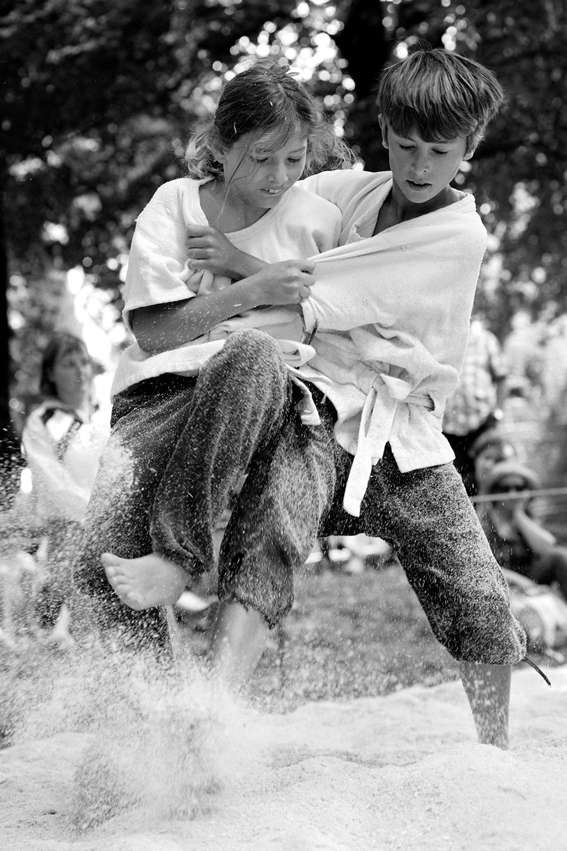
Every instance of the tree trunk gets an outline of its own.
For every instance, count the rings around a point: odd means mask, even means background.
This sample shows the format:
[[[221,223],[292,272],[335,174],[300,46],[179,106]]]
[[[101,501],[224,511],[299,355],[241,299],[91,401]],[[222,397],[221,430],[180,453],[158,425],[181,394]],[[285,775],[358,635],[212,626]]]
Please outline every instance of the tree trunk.
[[[4,193],[0,187],[0,511],[10,506],[19,487],[19,472],[24,462],[21,454],[19,441],[14,431],[10,414],[10,385],[11,371],[9,341],[11,331],[8,320],[8,305],[7,298],[9,275],[3,209]]]
[[[387,40],[382,18],[383,7],[379,0],[353,0],[344,21],[343,29],[335,36],[335,41],[342,55],[348,62],[348,71],[355,84],[356,101],[349,109],[349,117],[347,127],[347,137],[354,148],[360,155],[367,169],[372,171],[388,168],[388,161],[381,147],[377,116],[376,97],[378,79],[385,64],[389,58],[392,45]]]
[[[357,97],[364,100],[375,91],[378,77],[390,54],[390,45],[386,43],[382,15],[382,3],[377,0],[353,0],[344,22],[343,28],[335,38],[337,46],[348,63],[348,71],[355,83]]]

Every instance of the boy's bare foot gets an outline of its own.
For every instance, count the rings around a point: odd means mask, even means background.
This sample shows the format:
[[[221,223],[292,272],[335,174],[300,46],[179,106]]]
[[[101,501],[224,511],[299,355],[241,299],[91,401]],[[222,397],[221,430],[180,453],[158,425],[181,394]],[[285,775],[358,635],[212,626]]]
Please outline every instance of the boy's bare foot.
[[[108,580],[119,598],[132,609],[139,611],[157,606],[170,605],[177,601],[185,588],[188,577],[184,569],[156,553],[132,559],[125,559],[110,553],[104,553],[101,558]]]
[[[509,747],[508,736],[508,722],[511,681],[511,665],[478,664],[469,662],[461,661],[460,666],[461,679],[470,704],[477,732],[479,744],[492,745],[505,750]]]

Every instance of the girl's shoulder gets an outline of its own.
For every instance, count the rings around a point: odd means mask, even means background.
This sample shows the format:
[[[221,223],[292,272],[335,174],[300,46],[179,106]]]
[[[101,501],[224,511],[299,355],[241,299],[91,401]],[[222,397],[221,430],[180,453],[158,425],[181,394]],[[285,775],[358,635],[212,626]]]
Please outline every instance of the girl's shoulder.
[[[182,177],[165,182],[158,187],[151,198],[137,218],[137,224],[152,227],[155,219],[171,218],[175,221],[183,221],[187,219],[206,225],[206,220],[200,204],[200,188],[202,184],[208,182],[209,178],[203,179],[195,179],[188,177]]]
[[[285,210],[294,214],[335,216],[337,212],[337,206],[329,199],[312,191],[300,182],[291,187],[287,192],[285,198],[285,205],[279,205],[282,211]]]
[[[344,205],[358,196],[370,193],[388,183],[391,179],[391,172],[387,171],[379,172],[369,172],[357,167],[356,168],[322,172],[308,177],[300,182],[300,186],[332,201]]]
[[[167,181],[159,186],[152,197],[152,201],[165,201],[168,199],[191,199],[198,198],[200,186],[204,183],[208,182],[211,178],[201,179],[196,179],[188,177],[181,177]]]

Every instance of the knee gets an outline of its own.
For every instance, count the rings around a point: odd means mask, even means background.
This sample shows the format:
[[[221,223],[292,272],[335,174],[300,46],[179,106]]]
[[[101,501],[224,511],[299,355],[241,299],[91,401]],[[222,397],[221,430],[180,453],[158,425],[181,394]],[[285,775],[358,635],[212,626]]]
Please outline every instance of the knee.
[[[270,362],[284,363],[281,349],[275,339],[263,331],[256,329],[244,329],[233,333],[227,340],[223,349],[223,354],[228,357],[236,357],[240,364],[246,360],[258,364]]]
[[[253,328],[236,332],[228,338],[222,350],[207,365],[209,374],[215,376],[224,386],[229,385],[234,388],[244,385],[252,396],[255,388],[259,394],[267,392],[268,387],[277,387],[280,394],[288,379],[288,373],[280,346],[275,340],[264,332]]]

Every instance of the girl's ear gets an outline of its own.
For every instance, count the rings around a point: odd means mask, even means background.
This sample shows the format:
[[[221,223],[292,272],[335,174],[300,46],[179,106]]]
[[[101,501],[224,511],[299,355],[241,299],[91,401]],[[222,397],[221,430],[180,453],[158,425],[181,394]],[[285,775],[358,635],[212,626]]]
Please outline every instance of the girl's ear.
[[[378,119],[381,130],[382,138],[382,143],[385,149],[389,149],[388,136],[388,127],[386,119],[379,113]]]

